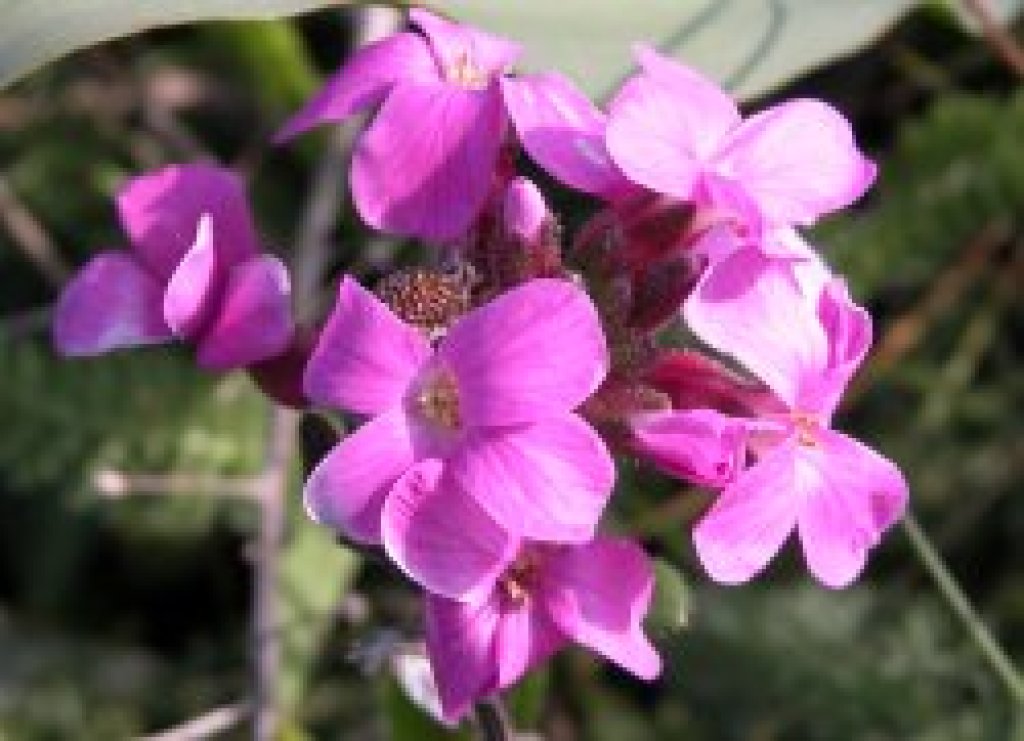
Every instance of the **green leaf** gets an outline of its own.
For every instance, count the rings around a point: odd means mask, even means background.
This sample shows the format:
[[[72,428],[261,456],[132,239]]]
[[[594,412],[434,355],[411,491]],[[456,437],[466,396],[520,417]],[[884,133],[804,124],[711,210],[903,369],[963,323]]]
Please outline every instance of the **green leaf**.
[[[280,694],[284,707],[294,710],[304,693],[323,640],[332,623],[334,608],[357,576],[360,560],[355,553],[338,545],[325,530],[300,515],[293,519],[294,535],[284,551],[281,566],[282,590],[282,620],[285,650]]]
[[[482,2],[478,0],[438,0],[430,4],[442,11],[518,40],[525,46],[524,63],[531,70],[556,68],[574,78],[590,95],[606,96],[633,66],[630,48],[636,42],[650,43],[723,82],[742,98],[751,98],[776,88],[793,77],[864,48],[893,25],[908,10],[918,4],[916,0],[761,0],[633,0],[627,4],[617,0],[518,0],[514,2]]]
[[[675,566],[662,559],[656,559],[653,564],[655,577],[655,592],[652,605],[645,622],[647,627],[652,631],[664,634],[677,632],[687,626],[691,609],[691,599],[690,590],[683,576]]]
[[[0,89],[49,61],[105,40],[126,36],[153,28],[206,20],[265,20],[297,14],[329,6],[359,4],[363,0],[60,0],[56,3],[45,0],[0,0]]]

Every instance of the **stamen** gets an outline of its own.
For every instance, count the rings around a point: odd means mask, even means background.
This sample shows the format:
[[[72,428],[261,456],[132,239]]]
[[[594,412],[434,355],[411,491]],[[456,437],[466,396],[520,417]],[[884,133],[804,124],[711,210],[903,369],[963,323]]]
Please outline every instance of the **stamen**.
[[[801,445],[807,447],[815,447],[819,444],[817,433],[820,428],[820,423],[815,415],[804,413],[794,413],[792,416],[795,428],[797,442]]]
[[[418,408],[423,417],[432,422],[449,430],[455,430],[459,428],[461,421],[458,388],[454,377],[449,371],[441,371],[436,374],[422,389],[416,398]]]
[[[499,584],[507,600],[517,607],[522,605],[529,600],[536,584],[539,567],[539,558],[533,550],[524,550],[508,568],[499,580]]]
[[[468,89],[482,89],[486,87],[488,82],[488,76],[473,61],[468,52],[462,51],[446,69],[446,77],[449,82]]]

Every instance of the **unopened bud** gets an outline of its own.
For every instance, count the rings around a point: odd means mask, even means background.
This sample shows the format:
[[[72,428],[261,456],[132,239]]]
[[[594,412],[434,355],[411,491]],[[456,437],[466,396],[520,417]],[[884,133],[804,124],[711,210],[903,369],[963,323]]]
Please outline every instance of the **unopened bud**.
[[[470,305],[470,287],[462,271],[448,272],[423,268],[413,268],[388,275],[377,286],[376,293],[403,321],[422,330],[433,340],[443,335],[456,319],[468,310]]]
[[[533,244],[544,237],[543,232],[552,218],[542,195],[536,185],[525,178],[517,177],[509,184],[505,192],[502,207],[502,221],[505,232],[511,237],[527,245]]]

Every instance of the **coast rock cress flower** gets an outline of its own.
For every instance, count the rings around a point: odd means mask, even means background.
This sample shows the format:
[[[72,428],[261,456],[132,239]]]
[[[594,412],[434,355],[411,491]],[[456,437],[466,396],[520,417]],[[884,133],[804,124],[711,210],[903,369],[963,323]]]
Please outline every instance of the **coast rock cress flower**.
[[[504,71],[520,54],[520,46],[478,30],[450,22],[420,9],[412,9],[408,16],[419,32],[400,32],[359,50],[310,103],[287,122],[275,139],[280,143],[323,123],[340,121],[370,107],[380,106],[370,126],[359,138],[354,148],[350,178],[353,200],[364,222],[377,229],[444,242],[455,240],[465,234],[485,204],[492,188],[498,158],[508,124],[498,80]]]
[[[117,196],[117,208],[132,249],[103,251],[86,264],[65,288],[56,307],[53,332],[56,348],[66,355],[95,355],[119,348],[181,340],[196,345],[198,365],[208,369],[223,370],[248,366],[284,352],[293,335],[289,276],[281,260],[261,252],[240,180],[227,170],[204,164],[171,166],[130,180]]]
[[[607,374],[608,352],[596,310],[586,293],[568,281],[536,278],[457,318],[434,348],[422,331],[403,322],[387,306],[349,277],[340,286],[337,304],[304,373],[306,396],[314,402],[368,416],[369,420],[346,438],[319,464],[305,485],[307,511],[316,519],[361,542],[380,543],[382,507],[394,482],[419,460],[442,459],[454,478],[500,526],[521,536],[540,540],[580,542],[590,539],[614,483],[614,465],[600,436],[573,410],[594,392]]]

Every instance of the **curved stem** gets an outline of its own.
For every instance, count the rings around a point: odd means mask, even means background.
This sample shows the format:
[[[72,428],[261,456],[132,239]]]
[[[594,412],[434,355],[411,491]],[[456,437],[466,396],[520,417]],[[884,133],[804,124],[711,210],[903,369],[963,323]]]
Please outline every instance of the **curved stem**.
[[[979,651],[1004,684],[1011,697],[1019,704],[1024,705],[1024,681],[1008,655],[995,638],[962,590],[914,516],[909,512],[903,517],[902,524],[913,550],[926,570],[932,578],[944,599],[963,624]]]

